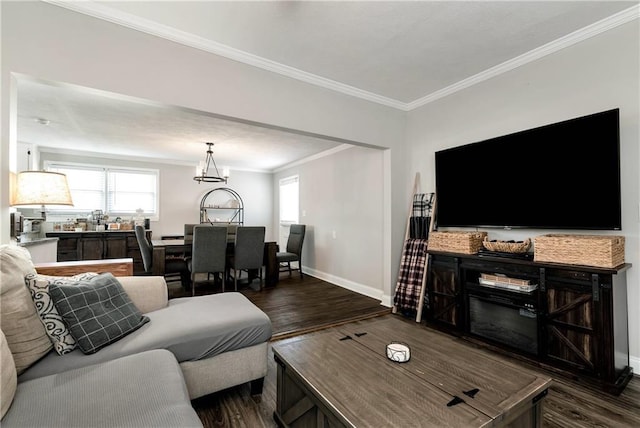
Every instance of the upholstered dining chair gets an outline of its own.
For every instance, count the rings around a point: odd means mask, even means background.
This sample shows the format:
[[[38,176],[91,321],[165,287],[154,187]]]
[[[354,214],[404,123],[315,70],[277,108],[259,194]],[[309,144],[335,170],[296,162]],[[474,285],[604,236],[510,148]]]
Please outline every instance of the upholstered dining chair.
[[[242,271],[258,270],[260,281],[260,288],[262,288],[262,270],[264,254],[264,245],[266,229],[264,226],[239,226],[236,230],[233,252],[229,259],[228,272],[230,276],[232,269],[233,271],[234,290],[237,291],[237,280]]]
[[[153,263],[153,248],[152,243],[147,239],[145,227],[137,224],[134,229],[136,237],[141,254],[145,271],[145,275],[152,275]],[[183,257],[171,255],[167,255],[165,258],[165,277],[169,278],[176,275],[180,276],[181,282],[184,288],[189,284],[188,277],[188,272],[186,262]]]
[[[302,249],[307,226],[303,224],[292,224],[290,227],[290,231],[286,247],[286,251],[276,253],[276,258],[280,272],[289,272],[289,276],[291,276],[292,270],[299,270],[301,279],[303,277],[301,259]],[[298,268],[291,268],[291,262],[298,262]]]
[[[238,225],[226,224],[222,223],[220,224],[202,223],[200,224],[184,224],[184,232],[183,239],[184,237],[185,248],[184,253],[185,257],[190,257],[192,249],[193,233],[194,226],[220,227],[227,229],[227,243],[233,243],[235,239],[235,232]]]
[[[199,273],[206,273],[208,278],[211,273],[222,273],[222,290],[224,293],[224,278],[226,263],[227,233],[225,228],[213,227],[209,225],[196,225],[193,229],[193,236],[191,252],[191,256],[187,258],[187,266],[190,273],[192,295],[195,295],[195,289],[196,275]]]
[[[193,237],[193,233],[194,227],[200,225],[198,224],[184,224],[184,242],[185,246],[184,255],[185,257],[189,257],[191,254]]]

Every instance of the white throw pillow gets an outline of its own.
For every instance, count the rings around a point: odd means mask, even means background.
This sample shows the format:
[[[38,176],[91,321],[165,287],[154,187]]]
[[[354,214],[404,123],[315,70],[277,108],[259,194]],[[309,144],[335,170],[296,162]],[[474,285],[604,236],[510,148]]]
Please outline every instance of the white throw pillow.
[[[38,314],[52,343],[55,350],[59,355],[63,355],[72,351],[76,348],[76,342],[69,329],[58,312],[50,295],[49,288],[51,284],[66,285],[76,285],[82,281],[89,280],[99,274],[91,272],[68,277],[42,275],[38,274],[28,274],[25,278],[25,282],[31,293]]]

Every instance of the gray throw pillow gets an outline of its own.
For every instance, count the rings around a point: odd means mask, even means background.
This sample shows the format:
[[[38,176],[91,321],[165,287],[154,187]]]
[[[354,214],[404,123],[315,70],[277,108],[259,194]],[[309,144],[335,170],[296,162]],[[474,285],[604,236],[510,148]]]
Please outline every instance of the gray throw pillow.
[[[68,277],[42,275],[35,273],[28,274],[25,278],[25,282],[31,293],[32,298],[36,306],[38,314],[53,345],[55,350],[60,356],[75,350],[76,342],[62,318],[59,314],[51,298],[49,291],[50,284],[55,283],[61,285],[74,285],[97,276],[99,274],[90,272]]]
[[[91,354],[131,333],[149,321],[136,307],[126,293],[118,280],[110,273],[103,273],[87,281],[82,281],[73,285],[50,284],[49,292],[59,313],[68,327],[77,344],[78,348],[85,354]]]

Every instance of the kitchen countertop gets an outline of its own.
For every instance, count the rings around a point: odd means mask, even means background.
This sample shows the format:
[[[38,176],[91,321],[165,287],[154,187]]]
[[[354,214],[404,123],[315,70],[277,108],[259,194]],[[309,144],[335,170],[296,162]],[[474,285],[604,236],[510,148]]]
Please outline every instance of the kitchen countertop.
[[[74,231],[50,231],[45,233],[48,235],[58,235],[62,234],[65,235],[70,234],[68,235],[77,234],[90,234],[97,233],[101,234],[108,233],[135,233],[135,231],[133,230],[122,230],[118,229],[116,230],[110,230],[100,231],[92,230],[76,232]]]
[[[24,247],[26,247],[44,244],[46,243],[58,241],[58,237],[49,237],[45,238],[40,238],[28,241],[22,242],[17,242],[17,245]]]

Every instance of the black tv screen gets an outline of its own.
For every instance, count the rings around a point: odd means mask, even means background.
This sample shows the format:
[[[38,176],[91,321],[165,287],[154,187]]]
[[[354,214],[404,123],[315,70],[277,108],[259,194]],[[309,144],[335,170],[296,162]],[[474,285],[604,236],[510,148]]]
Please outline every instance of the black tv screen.
[[[436,180],[436,220],[438,227],[479,227],[602,230],[621,230],[621,213],[619,119],[619,108],[598,113],[436,152],[435,156]]]

